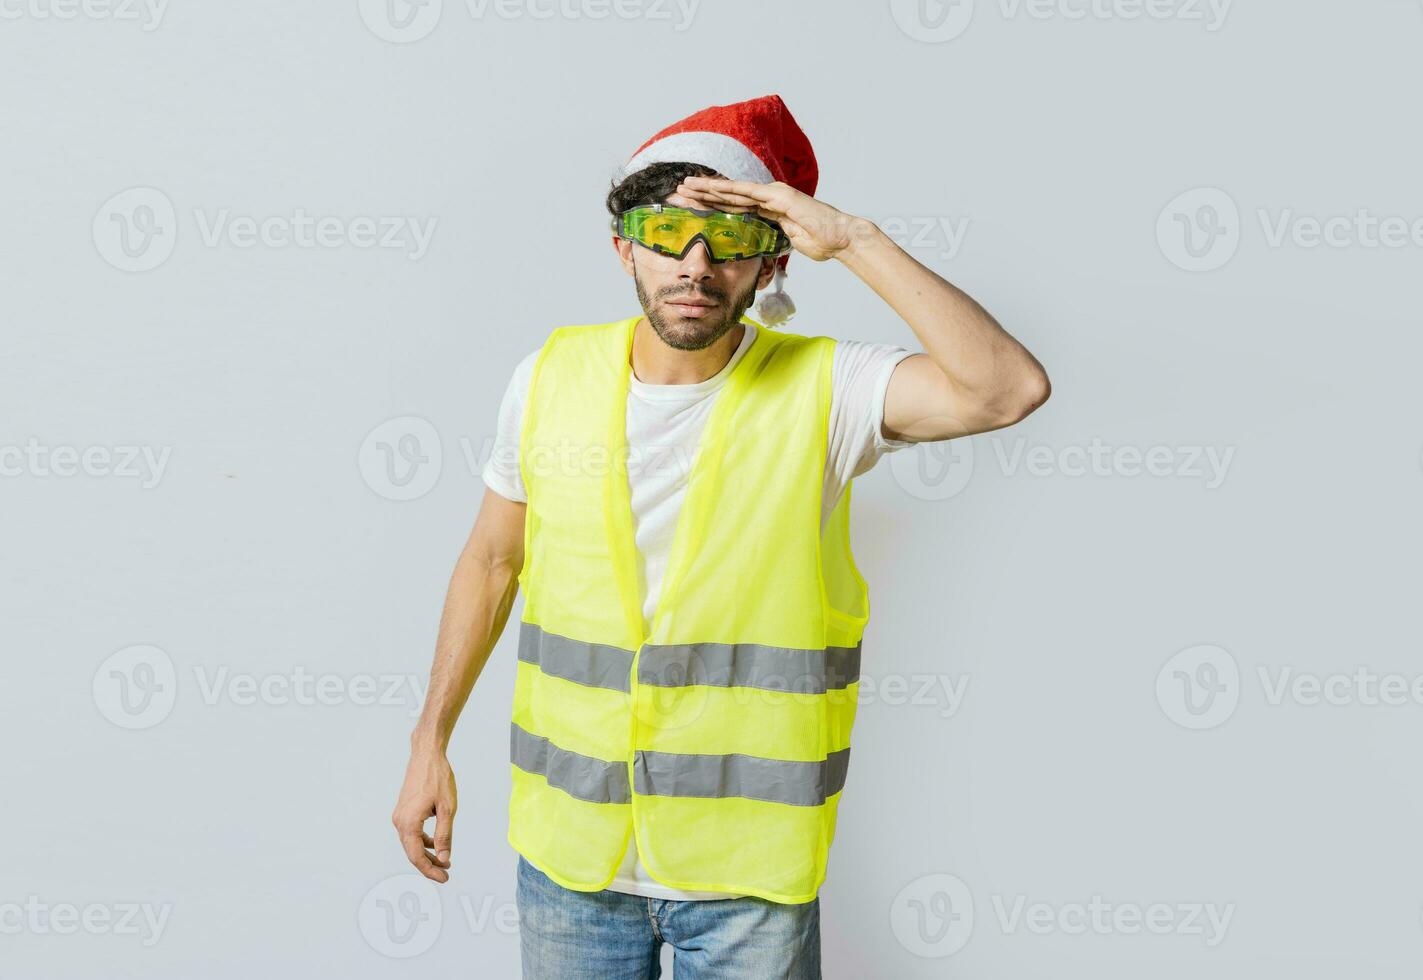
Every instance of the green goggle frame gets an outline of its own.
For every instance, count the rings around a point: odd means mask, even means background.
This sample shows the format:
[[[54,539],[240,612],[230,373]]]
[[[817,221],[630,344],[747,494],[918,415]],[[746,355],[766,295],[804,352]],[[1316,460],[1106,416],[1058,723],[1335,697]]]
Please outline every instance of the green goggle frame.
[[[757,257],[773,257],[785,254],[792,249],[788,238],[778,226],[753,214],[691,209],[662,204],[655,204],[632,208],[612,219],[614,233],[656,252],[678,258],[684,257],[699,239],[704,241],[712,262],[722,262]]]

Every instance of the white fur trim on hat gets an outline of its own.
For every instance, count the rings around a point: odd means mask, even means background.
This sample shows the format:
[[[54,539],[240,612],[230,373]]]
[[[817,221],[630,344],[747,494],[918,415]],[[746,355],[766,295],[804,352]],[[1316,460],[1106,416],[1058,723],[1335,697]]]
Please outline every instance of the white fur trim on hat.
[[[654,142],[635,155],[623,168],[624,177],[657,162],[692,162],[711,167],[729,179],[770,184],[774,178],[762,160],[738,140],[724,134],[707,131],[692,131],[674,134]]]

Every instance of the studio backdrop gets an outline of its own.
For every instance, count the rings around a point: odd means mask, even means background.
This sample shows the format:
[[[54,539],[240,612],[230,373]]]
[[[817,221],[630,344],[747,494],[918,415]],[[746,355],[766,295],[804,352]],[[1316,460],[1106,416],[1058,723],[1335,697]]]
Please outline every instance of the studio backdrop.
[[[516,977],[520,966],[513,852],[506,840],[516,628],[505,629],[449,749],[461,789],[451,881],[439,886],[413,873],[390,825],[451,566],[477,512],[500,399],[514,366],[559,325],[616,321],[640,309],[612,247],[603,197],[626,154],[660,126],[703,107],[779,92],[816,145],[820,200],[873,221],[914,257],[972,294],[1048,368],[1053,398],[1020,426],[892,453],[854,483],[852,541],[870,592],[853,760],[821,901],[827,978],[1414,978],[1423,964],[1423,661],[1419,655],[1423,201],[1417,95],[1423,82],[1423,7],[1411,0],[899,0],[854,4],[733,0],[391,0],[314,4],[165,0],[0,0],[0,651],[0,974],[7,978]],[[789,264],[795,332],[920,348],[910,329],[838,262]]]

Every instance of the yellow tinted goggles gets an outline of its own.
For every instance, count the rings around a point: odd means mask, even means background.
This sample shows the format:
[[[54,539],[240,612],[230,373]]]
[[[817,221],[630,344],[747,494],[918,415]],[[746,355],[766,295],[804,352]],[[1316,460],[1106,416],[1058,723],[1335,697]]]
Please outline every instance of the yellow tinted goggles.
[[[699,238],[706,243],[711,261],[720,262],[762,256],[778,256],[790,251],[789,241],[778,226],[750,213],[734,213],[682,208],[660,203],[629,209],[613,219],[613,232],[653,251],[679,258],[684,257]]]

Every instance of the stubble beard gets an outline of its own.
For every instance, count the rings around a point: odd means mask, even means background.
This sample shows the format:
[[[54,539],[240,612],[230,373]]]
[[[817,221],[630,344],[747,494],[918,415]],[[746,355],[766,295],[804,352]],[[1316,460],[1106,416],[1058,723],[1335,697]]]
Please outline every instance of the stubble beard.
[[[674,315],[664,317],[663,301],[694,292],[681,287],[665,292],[655,303],[645,290],[640,276],[634,275],[636,292],[647,319],[660,339],[674,349],[690,351],[704,349],[717,341],[740,322],[742,316],[755,300],[757,280],[752,280],[744,294],[728,304],[725,294],[705,288],[697,292],[699,296],[717,302],[716,314],[699,318],[684,318]]]

